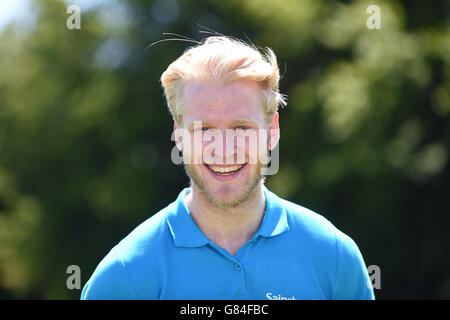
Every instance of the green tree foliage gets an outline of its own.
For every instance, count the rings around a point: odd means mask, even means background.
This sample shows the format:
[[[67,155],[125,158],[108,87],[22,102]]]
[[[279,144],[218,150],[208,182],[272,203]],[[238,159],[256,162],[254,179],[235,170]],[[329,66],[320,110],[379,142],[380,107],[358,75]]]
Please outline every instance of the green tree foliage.
[[[41,0],[32,3],[30,22],[16,22],[0,30],[0,298],[79,298],[80,290],[68,290],[66,268],[70,265],[80,265],[83,285],[109,249],[141,222],[172,201],[188,181],[181,166],[173,165],[170,159],[172,122],[163,99],[159,78],[167,66],[192,44],[184,41],[162,42],[146,49],[149,44],[164,38],[163,32],[177,33],[198,40],[208,35],[204,26],[224,34],[250,40],[259,47],[271,47],[277,53],[282,74],[281,91],[288,95],[288,106],[280,112],[280,172],[268,179],[267,186],[281,196],[321,213],[357,242],[368,264],[380,265],[382,289],[375,291],[377,298],[450,298],[450,266],[449,204],[450,35],[447,1],[428,2],[291,0],[281,1],[257,0],[199,1],[174,0],[138,1],[79,1]],[[66,28],[67,6],[79,3],[81,10],[81,30]],[[380,7],[382,29],[368,29],[366,22],[370,15],[365,9],[374,3]]]

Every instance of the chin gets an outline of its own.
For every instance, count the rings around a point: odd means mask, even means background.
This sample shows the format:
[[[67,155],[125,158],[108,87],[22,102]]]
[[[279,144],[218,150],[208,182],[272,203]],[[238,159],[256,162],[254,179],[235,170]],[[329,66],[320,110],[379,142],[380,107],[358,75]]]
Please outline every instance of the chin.
[[[216,179],[211,179],[210,173],[206,172],[205,168],[198,167],[194,167],[191,165],[186,165],[185,168],[186,172],[190,178],[193,186],[195,185],[208,201],[215,206],[221,208],[235,208],[249,199],[254,193],[256,188],[262,179],[259,166],[248,166],[247,170],[243,171],[243,174],[234,181],[215,181]]]
[[[248,198],[249,196],[245,190],[241,190],[237,191],[238,190],[234,191],[232,191],[228,193],[210,194],[209,200],[215,204],[216,206],[224,208],[234,208],[245,202]]]

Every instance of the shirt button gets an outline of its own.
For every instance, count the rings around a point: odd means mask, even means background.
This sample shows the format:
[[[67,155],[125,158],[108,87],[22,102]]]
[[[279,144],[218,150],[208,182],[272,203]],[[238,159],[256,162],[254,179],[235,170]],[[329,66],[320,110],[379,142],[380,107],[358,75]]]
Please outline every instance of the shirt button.
[[[236,269],[234,270],[240,271],[241,269],[241,265],[237,263],[236,263],[234,267]]]

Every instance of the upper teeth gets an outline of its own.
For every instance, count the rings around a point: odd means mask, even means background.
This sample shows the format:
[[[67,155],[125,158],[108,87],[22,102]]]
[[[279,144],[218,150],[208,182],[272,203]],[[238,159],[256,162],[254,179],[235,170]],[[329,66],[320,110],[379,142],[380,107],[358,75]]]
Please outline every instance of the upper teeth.
[[[215,165],[210,165],[209,168],[213,171],[217,173],[224,173],[236,171],[243,167],[243,165],[236,165],[224,167],[214,166]]]

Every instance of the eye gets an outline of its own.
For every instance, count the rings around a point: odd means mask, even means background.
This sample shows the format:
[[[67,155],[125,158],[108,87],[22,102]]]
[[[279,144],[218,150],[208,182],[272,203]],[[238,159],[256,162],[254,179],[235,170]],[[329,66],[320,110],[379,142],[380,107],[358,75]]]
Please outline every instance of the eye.
[[[244,130],[244,131],[248,129],[246,126],[238,126],[234,128],[236,129],[234,130]]]
[[[201,129],[202,131],[206,131],[210,128],[206,127],[202,127]]]

